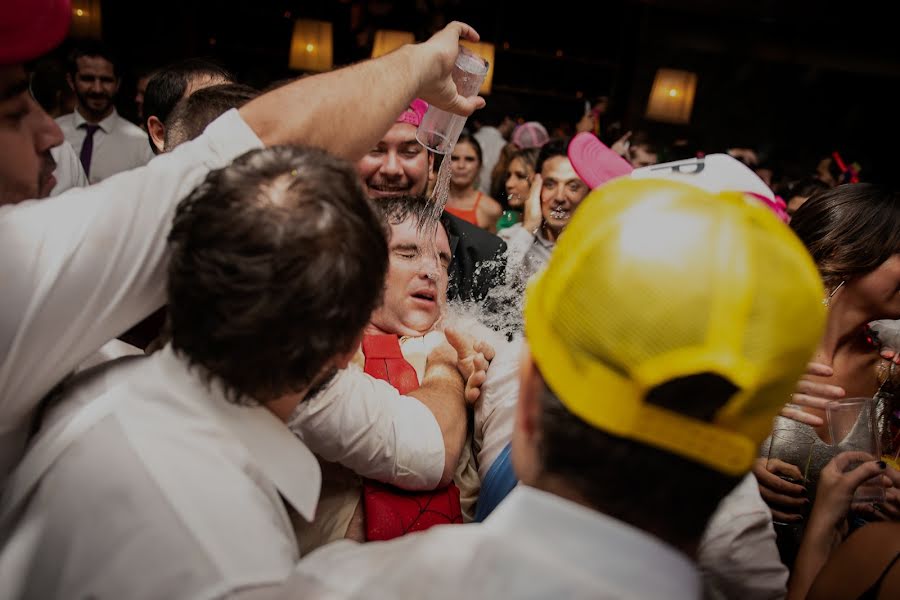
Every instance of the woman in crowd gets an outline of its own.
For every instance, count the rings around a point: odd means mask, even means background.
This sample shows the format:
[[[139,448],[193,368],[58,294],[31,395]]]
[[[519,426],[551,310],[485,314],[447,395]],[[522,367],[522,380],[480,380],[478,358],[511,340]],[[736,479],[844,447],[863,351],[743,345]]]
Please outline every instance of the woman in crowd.
[[[482,152],[478,141],[468,134],[464,134],[459,138],[451,154],[452,165],[449,195],[445,210],[458,217],[491,232],[496,232],[496,224],[502,212],[502,207],[497,201],[476,189],[477,178],[482,165]]]
[[[528,197],[534,177],[537,157],[539,152],[537,148],[525,150],[519,150],[514,153],[507,166],[505,178],[505,204],[504,211],[497,224],[497,232],[522,221],[523,215],[523,208]]]
[[[780,461],[759,460],[754,468],[763,498],[772,509],[776,521],[798,525],[779,531],[780,543],[786,538],[799,539],[804,510],[814,498],[820,472],[835,454],[825,417],[825,409],[828,401],[854,397],[876,397],[879,428],[887,446],[891,445],[889,420],[894,408],[893,395],[897,382],[894,363],[879,356],[876,338],[866,325],[875,319],[900,319],[900,195],[871,183],[840,186],[818,194],[800,207],[790,225],[809,250],[819,269],[826,289],[825,303],[829,312],[825,335],[808,370],[775,425],[783,434],[814,439],[805,486],[784,480],[780,475],[796,479],[804,479],[795,465],[806,463],[807,458],[799,456]],[[898,493],[888,489],[886,505],[878,509],[893,515]]]

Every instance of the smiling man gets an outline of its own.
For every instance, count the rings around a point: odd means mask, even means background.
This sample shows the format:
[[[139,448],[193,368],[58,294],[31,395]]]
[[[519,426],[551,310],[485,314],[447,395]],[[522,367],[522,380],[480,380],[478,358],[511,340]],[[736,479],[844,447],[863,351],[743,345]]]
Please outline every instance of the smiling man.
[[[146,136],[140,128],[118,115],[113,102],[121,82],[115,61],[110,51],[100,44],[92,43],[75,48],[69,58],[68,81],[76,96],[76,112],[61,116],[57,120],[67,140],[79,154],[82,165],[91,184],[96,183],[116,173],[143,166],[154,156],[146,144]]]

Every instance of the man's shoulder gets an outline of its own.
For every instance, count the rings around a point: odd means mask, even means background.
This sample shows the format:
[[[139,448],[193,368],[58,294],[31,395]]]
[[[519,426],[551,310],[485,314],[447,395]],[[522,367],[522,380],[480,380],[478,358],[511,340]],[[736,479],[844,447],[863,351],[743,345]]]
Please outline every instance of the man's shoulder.
[[[117,118],[115,121],[115,130],[118,135],[131,139],[139,139],[144,145],[148,144],[147,133],[139,127],[124,117],[117,114]]]
[[[445,212],[442,217],[450,235],[458,237],[463,247],[472,247],[478,249],[480,255],[488,254],[482,258],[487,260],[495,257],[496,253],[502,253],[506,246],[505,242],[497,236],[456,216]]]

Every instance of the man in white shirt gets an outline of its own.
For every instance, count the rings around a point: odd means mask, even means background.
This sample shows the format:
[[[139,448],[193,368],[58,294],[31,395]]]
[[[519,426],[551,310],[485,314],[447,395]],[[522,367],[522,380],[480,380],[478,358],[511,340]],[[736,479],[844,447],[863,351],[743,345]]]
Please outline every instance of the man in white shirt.
[[[106,363],[75,377],[63,387],[30,451],[14,475],[0,505],[0,527],[6,536],[0,556],[0,576],[12,597],[59,598],[217,598],[280,584],[300,557],[291,519],[313,519],[322,475],[311,453],[284,423],[309,392],[313,394],[349,362],[380,295],[389,260],[381,221],[370,207],[350,163],[315,149],[284,146],[248,152],[223,169],[214,171],[178,205],[169,237],[168,302],[171,342],[152,356]],[[409,402],[397,415],[364,415],[368,429],[392,431],[395,439],[373,434],[363,443],[370,470],[399,470],[407,477],[437,478],[444,467],[441,430],[424,405]],[[461,398],[465,386],[456,368],[456,354],[446,343],[430,355],[425,379]],[[337,443],[351,433],[345,421],[320,425],[320,433]],[[423,444],[407,444],[403,436],[422,437]],[[397,425],[404,418],[416,426]]]
[[[718,503],[747,475],[760,443],[815,348],[826,322],[816,268],[798,240],[767,209],[736,194],[712,194],[681,183],[622,179],[598,188],[585,199],[558,243],[547,267],[529,286],[525,309],[526,351],[523,356],[512,444],[512,461],[521,483],[482,524],[437,528],[392,542],[362,546],[340,541],[308,555],[294,575],[297,586],[313,583],[345,598],[694,598],[702,598],[702,584],[695,562],[701,536]],[[778,269],[759,274],[774,253],[778,253]],[[765,334],[767,344],[753,344]]]
[[[88,186],[89,183],[79,158],[70,144],[66,140],[61,144],[51,149],[51,155],[55,161],[56,167],[53,173],[56,183],[50,194],[52,197],[60,194],[71,188]]]
[[[55,183],[50,149],[64,140],[60,130],[29,94],[24,62],[49,51],[64,38],[71,18],[69,3],[58,0],[13,0],[0,15],[0,243],[0,278],[4,283],[4,300],[0,325],[0,485],[22,455],[33,415],[41,398],[101,346],[164,304],[164,266],[168,255],[165,242],[175,204],[213,168],[221,168],[242,153],[261,146],[303,142],[355,161],[371,148],[415,95],[420,95],[452,111],[466,114],[483,105],[483,99],[459,97],[450,77],[460,36],[477,39],[475,31],[455,22],[430,41],[378,59],[283,86],[216,120],[201,137],[153,160],[147,167],[115,176],[97,186],[72,190],[51,199],[28,201],[47,196]],[[381,102],[369,103],[373,80],[378,84]]]
[[[145,165],[154,156],[146,141],[146,134],[138,127],[118,114],[113,103],[121,82],[114,58],[106,48],[96,43],[85,43],[74,50],[69,58],[69,72],[66,79],[76,95],[76,107],[75,112],[56,118],[66,138],[77,152],[90,183],[95,184],[117,173]]]

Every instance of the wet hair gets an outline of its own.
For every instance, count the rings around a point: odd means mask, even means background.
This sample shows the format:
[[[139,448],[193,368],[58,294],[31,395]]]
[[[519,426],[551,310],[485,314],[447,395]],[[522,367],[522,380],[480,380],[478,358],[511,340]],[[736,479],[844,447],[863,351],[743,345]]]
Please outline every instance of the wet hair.
[[[67,72],[74,78],[78,69],[77,61],[81,58],[86,57],[98,57],[106,60],[112,64],[115,78],[120,77],[118,60],[111,48],[101,42],[92,40],[78,43],[70,52],[67,59]]]
[[[557,156],[562,156],[568,158],[567,150],[572,137],[558,137],[552,139],[542,146],[536,160],[535,169],[535,173],[541,173],[543,168],[544,163],[548,160]]]
[[[180,144],[198,137],[211,122],[230,109],[240,107],[259,95],[258,91],[246,85],[231,83],[200,89],[178,103],[165,121],[165,150],[169,151]]]
[[[642,443],[613,435],[590,425],[569,412],[545,382],[541,398],[542,408],[539,456],[543,473],[558,478],[588,501],[598,511],[654,534],[671,544],[680,546],[697,544],[719,502],[740,482],[741,477],[727,476],[694,461]],[[713,374],[699,374],[667,382],[649,392],[646,401],[695,418],[708,420],[738,389],[725,379]]]
[[[223,381],[232,400],[248,397],[263,402],[316,385],[335,357],[352,351],[380,298],[389,261],[383,226],[368,202],[353,166],[320,150],[289,146],[279,146],[247,152],[223,169],[213,171],[178,205],[169,238],[168,299],[172,346],[208,380]]]
[[[806,246],[816,263],[826,287],[833,287],[846,280],[862,276],[874,270],[892,255],[900,251],[900,194],[894,189],[874,184],[860,183],[841,185],[815,194],[796,211],[790,223],[791,227]]]
[[[390,238],[391,232],[391,226],[401,224],[411,217],[414,225],[418,228],[427,225],[433,218],[434,205],[429,198],[423,195],[405,195],[377,199],[371,202],[376,213],[384,223],[387,237]],[[447,233],[449,239],[450,235],[443,220],[437,220]]]

